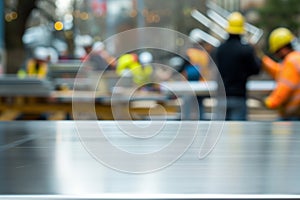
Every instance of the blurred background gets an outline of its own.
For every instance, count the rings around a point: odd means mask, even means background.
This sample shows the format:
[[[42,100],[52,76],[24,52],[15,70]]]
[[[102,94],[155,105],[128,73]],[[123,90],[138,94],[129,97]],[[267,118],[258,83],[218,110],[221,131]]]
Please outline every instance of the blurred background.
[[[0,21],[0,72],[3,76],[18,74],[18,78],[26,76],[22,70],[26,68],[29,59],[38,57],[50,64],[49,71],[51,75],[49,90],[58,89],[63,91],[65,87],[72,90],[67,81],[60,83],[58,78],[74,78],[74,74],[70,75],[71,71],[76,73],[81,62],[86,59],[86,55],[91,51],[86,47],[90,47],[98,42],[98,47],[101,51],[105,48],[105,53],[101,52],[109,65],[115,66],[114,60],[117,55],[118,50],[115,44],[105,44],[101,43],[114,35],[127,30],[145,27],[155,27],[166,28],[177,31],[191,37],[191,32],[196,29],[205,32],[214,39],[209,43],[213,46],[217,46],[225,38],[213,27],[222,25],[222,17],[233,11],[240,11],[245,17],[247,21],[254,29],[255,40],[253,44],[261,53],[267,49],[267,39],[272,29],[279,26],[287,27],[298,37],[300,33],[300,1],[296,0],[196,0],[66,0],[0,0],[0,13],[2,17]],[[5,79],[0,83],[5,89],[1,89],[2,103],[2,113],[5,117],[5,110],[11,106],[21,105],[19,103],[11,104],[12,100],[5,97],[10,96],[20,96],[15,94],[11,95],[15,88],[24,86],[23,82],[18,85],[14,84],[12,79]],[[163,60],[169,59],[173,56],[157,50],[149,57],[145,57],[150,61],[154,60],[158,63],[164,63]],[[256,77],[260,80],[271,79],[263,72]],[[175,51],[182,48],[182,44],[179,39],[175,44]],[[36,101],[28,100],[21,100],[23,106]],[[29,89],[25,95],[34,93],[35,89]],[[271,120],[277,115],[272,112]],[[207,20],[214,24],[206,24]],[[61,73],[61,68],[65,75],[55,73]],[[73,71],[69,69],[75,66]],[[254,102],[254,106],[260,102]],[[22,88],[15,93],[20,92]]]
[[[0,40],[2,69],[2,73],[16,73],[25,60],[29,53],[28,49],[32,49],[36,46],[43,46],[52,47],[60,57],[78,58],[83,54],[82,51],[75,41],[76,36],[89,34],[96,40],[104,40],[114,34],[137,27],[163,27],[173,29],[188,35],[193,28],[200,28],[205,31],[209,32],[208,28],[204,26],[191,16],[191,10],[196,9],[205,13],[207,8],[205,0],[170,0],[166,1],[158,0],[28,0],[24,1],[20,0],[2,0],[0,3],[0,12],[3,17],[0,24]],[[272,28],[283,25],[293,30],[296,35],[299,35],[300,2],[296,0],[217,0],[209,2],[214,2],[229,11],[241,11],[249,22],[264,30],[264,37],[265,39]],[[264,45],[264,40],[260,42]]]

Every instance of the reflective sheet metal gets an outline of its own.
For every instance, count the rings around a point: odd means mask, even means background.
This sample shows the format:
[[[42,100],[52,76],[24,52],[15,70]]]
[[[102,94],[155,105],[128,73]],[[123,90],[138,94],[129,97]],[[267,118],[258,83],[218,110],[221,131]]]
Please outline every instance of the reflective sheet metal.
[[[70,121],[55,122],[43,121],[33,122],[0,122],[0,195],[3,199],[32,198],[50,199],[54,198],[77,199],[92,199],[96,198],[109,199],[137,199],[141,198],[152,199],[162,198],[167,199],[192,199],[222,195],[264,195],[287,195],[291,197],[300,193],[300,123],[286,122],[226,122],[220,139],[212,153],[204,159],[198,159],[199,149],[203,140],[203,134],[210,122],[200,122],[200,129],[199,134],[192,145],[183,156],[174,163],[158,171],[142,174],[134,174],[117,171],[105,166],[88,153],[78,138],[74,122]],[[114,142],[119,142],[120,146],[135,151],[138,146],[132,141],[123,138],[115,122],[105,121],[100,124]],[[160,140],[172,140],[174,130],[166,129],[161,132],[166,135]],[[154,144],[145,143],[146,149],[157,148],[160,142]],[[169,123],[183,123],[181,122],[165,122]],[[137,122],[141,125],[146,122]],[[160,162],[154,160],[150,162]]]

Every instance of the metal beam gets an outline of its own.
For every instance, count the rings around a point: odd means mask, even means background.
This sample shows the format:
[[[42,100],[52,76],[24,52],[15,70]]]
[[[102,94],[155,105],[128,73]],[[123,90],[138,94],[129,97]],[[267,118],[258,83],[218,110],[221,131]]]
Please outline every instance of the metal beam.
[[[224,9],[213,2],[212,1],[208,1],[206,5],[209,9],[207,12],[207,15],[217,23],[224,28],[227,24],[227,20],[226,19],[230,14],[230,12],[225,9]],[[253,44],[254,44],[258,43],[261,38],[263,34],[263,31],[257,27],[251,24],[246,22],[245,24],[245,28],[248,33],[250,33],[250,37],[248,39],[249,42]]]
[[[227,38],[227,33],[224,29],[214,22],[208,18],[199,11],[195,9],[191,12],[191,16],[198,21],[211,30],[216,34],[223,40]]]

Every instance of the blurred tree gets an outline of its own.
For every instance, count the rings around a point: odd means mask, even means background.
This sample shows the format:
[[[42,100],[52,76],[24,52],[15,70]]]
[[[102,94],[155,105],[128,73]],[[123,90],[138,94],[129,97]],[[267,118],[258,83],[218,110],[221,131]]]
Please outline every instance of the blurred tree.
[[[258,10],[260,15],[260,19],[258,23],[259,26],[263,27],[267,35],[275,28],[279,27],[280,26],[286,27],[292,30],[295,34],[299,35],[299,29],[300,25],[299,21],[300,15],[300,1],[298,0],[266,0],[265,4],[262,8]]]
[[[16,0],[14,5],[11,4],[11,1],[5,0],[5,8],[6,12],[5,19],[5,37],[6,55],[7,53],[6,62],[6,73],[15,73],[19,69],[22,64],[23,59],[25,54],[22,41],[22,37],[25,31],[26,27],[27,20],[30,15],[31,11],[36,8],[36,0]],[[15,18],[8,18],[10,13],[15,13]]]
[[[5,0],[5,35],[6,61],[6,73],[16,73],[18,69],[22,66],[25,60],[25,56],[26,54],[22,38],[27,28],[33,26],[39,26],[41,23],[43,17],[46,23],[52,22],[52,23],[56,21],[57,17],[55,13],[56,7],[55,0]],[[37,17],[31,14],[34,10],[38,11],[39,16]]]

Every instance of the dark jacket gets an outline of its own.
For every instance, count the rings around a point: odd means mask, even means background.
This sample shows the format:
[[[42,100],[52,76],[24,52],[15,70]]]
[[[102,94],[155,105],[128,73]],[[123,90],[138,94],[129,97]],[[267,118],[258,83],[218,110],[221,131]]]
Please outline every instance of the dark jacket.
[[[246,83],[249,76],[254,75],[259,73],[261,66],[261,62],[255,55],[254,48],[248,44],[242,42],[240,35],[230,35],[228,39],[222,44],[217,48],[214,56],[214,60],[218,68],[223,81],[226,93],[226,96],[246,97]]]

